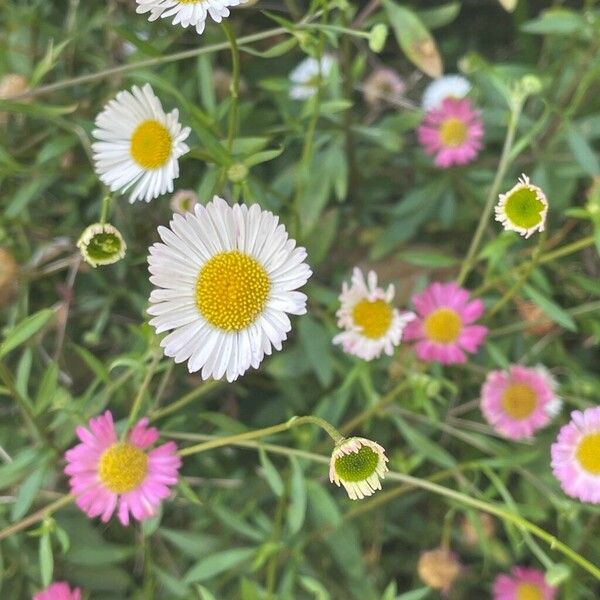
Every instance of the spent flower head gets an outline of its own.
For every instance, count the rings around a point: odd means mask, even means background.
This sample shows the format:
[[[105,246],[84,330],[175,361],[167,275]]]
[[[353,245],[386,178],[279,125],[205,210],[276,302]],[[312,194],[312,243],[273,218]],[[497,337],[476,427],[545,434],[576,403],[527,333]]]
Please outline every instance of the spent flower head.
[[[194,190],[188,189],[184,189],[176,192],[171,198],[170,205],[171,210],[175,213],[184,214],[193,210],[195,205],[198,204],[199,200],[198,196]]]
[[[93,267],[112,264],[119,261],[125,256],[127,247],[125,242],[119,230],[109,223],[96,223],[87,227],[83,232],[78,240],[77,245],[85,261]]]
[[[428,587],[439,590],[446,594],[450,589],[455,581],[461,573],[462,569],[461,563],[459,562],[457,554],[446,548],[442,547],[423,552],[420,556],[417,567],[418,572],[421,579]]]
[[[385,474],[388,470],[386,463],[388,462],[384,448],[375,442],[364,438],[353,437],[340,441],[335,447],[331,456],[329,476],[331,482],[338,486],[343,485],[351,499],[355,500],[370,496],[376,491],[382,489],[380,480],[385,478]]]
[[[544,193],[539,187],[531,183],[527,175],[523,174],[516,185],[509,191],[499,196],[499,201],[495,208],[495,220],[502,223],[505,230],[518,232],[526,238],[530,237],[535,231],[544,232],[548,208],[548,202]]]

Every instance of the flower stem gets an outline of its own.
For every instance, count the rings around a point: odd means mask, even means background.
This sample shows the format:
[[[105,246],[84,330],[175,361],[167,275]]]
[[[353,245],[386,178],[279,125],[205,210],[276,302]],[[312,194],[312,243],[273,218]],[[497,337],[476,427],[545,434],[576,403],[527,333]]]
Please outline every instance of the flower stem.
[[[310,416],[297,417],[295,416],[285,422],[269,427],[234,435],[217,438],[180,450],[178,454],[181,456],[186,456],[196,454],[208,450],[229,445],[234,445],[240,442],[258,439],[286,431],[296,426],[307,424],[314,424],[326,431],[336,444],[343,439],[342,434],[326,421],[318,417]]]
[[[108,218],[109,213],[112,200],[112,194],[106,194],[102,201],[101,213],[100,218],[100,223],[104,225]]]
[[[230,25],[227,20],[223,20],[221,24],[228,41],[230,47],[232,63],[232,82],[230,87],[231,97],[231,103],[229,115],[229,122],[227,144],[227,148],[230,154],[232,148],[237,126],[239,97],[240,73],[240,59],[239,50],[235,34],[233,32]]]
[[[202,385],[195,388],[178,400],[161,409],[153,411],[149,416],[150,421],[154,421],[171,414],[186,406],[193,401],[222,386],[222,382],[218,381],[206,381]]]
[[[516,100],[511,108],[506,136],[498,168],[487,198],[486,204],[482,213],[475,233],[473,237],[465,259],[463,261],[457,281],[459,285],[463,284],[474,264],[477,252],[481,243],[490,216],[498,196],[500,186],[509,166],[510,160],[510,155],[516,132],[522,106],[522,100]]]

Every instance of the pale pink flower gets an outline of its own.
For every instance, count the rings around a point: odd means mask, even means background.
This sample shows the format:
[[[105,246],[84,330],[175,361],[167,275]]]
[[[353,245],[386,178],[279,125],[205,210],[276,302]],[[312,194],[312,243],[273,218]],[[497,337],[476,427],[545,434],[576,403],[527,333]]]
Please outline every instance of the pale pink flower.
[[[455,165],[463,165],[475,160],[482,146],[483,131],[483,124],[478,110],[473,109],[470,100],[466,98],[460,99],[448,97],[442,101],[441,106],[433,108],[427,111],[417,132],[419,141],[427,155],[435,156],[435,163],[438,167],[445,168]]]
[[[511,569],[511,575],[503,574],[499,575],[495,580],[493,586],[493,600],[521,600],[525,599],[554,600],[557,593],[557,588],[546,583],[543,572],[539,570],[525,567],[516,566]]]
[[[571,416],[571,422],[561,428],[556,441],[551,447],[551,462],[553,473],[559,481],[564,492],[574,498],[595,504],[600,504],[600,406],[587,408],[583,411],[572,411]]]
[[[33,600],[81,600],[81,592],[79,588],[75,588],[72,590],[66,582],[57,582],[51,584],[49,587],[42,591],[37,593],[33,596]]]
[[[168,442],[147,452],[148,448],[158,440],[160,434],[156,428],[148,427],[148,418],[141,419],[128,434],[126,441],[119,441],[115,429],[111,412],[107,410],[103,415],[90,419],[89,428],[77,427],[77,434],[82,443],[67,451],[65,455],[67,462],[65,472],[70,478],[71,491],[75,495],[77,505],[91,518],[100,516],[103,522],[107,522],[118,507],[118,518],[123,525],[129,525],[129,512],[139,521],[152,517],[161,501],[171,494],[170,488],[177,483],[181,460],[176,452],[175,442]]]
[[[560,410],[561,402],[555,392],[556,382],[549,372],[542,365],[531,369],[520,365],[511,365],[507,371],[493,371],[489,373],[481,390],[481,410],[486,420],[495,430],[506,438],[519,439],[530,437],[539,429],[545,427]]]
[[[416,341],[415,349],[418,357],[423,361],[432,362],[436,361],[444,364],[463,363],[467,361],[465,352],[475,353],[484,340],[488,331],[486,327],[472,324],[485,312],[482,300],[470,300],[469,292],[454,282],[444,283],[434,282],[420,294],[413,295],[412,301],[418,317],[407,325],[404,335],[406,340]]]

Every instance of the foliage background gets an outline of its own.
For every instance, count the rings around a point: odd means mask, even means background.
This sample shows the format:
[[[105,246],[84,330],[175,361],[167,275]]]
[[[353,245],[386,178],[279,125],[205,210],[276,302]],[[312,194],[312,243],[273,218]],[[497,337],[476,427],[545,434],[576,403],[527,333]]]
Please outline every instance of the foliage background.
[[[211,22],[202,38],[162,20],[152,24],[136,14],[134,1],[5,1],[0,4],[0,73],[21,72],[34,87],[57,82],[58,86],[23,103],[2,101],[0,109],[11,114],[0,130],[0,242],[21,264],[18,292],[2,312],[0,418],[0,528],[8,527],[67,491],[61,463],[47,442],[40,443],[20,415],[14,394],[29,400],[43,431],[60,452],[74,444],[74,427],[107,408],[125,418],[138,392],[166,438],[223,435],[274,424],[297,414],[317,414],[375,440],[387,447],[393,469],[427,479],[444,471],[442,484],[503,506],[539,525],[595,563],[600,556],[598,509],[566,499],[549,471],[549,447],[569,410],[599,403],[600,194],[588,191],[600,175],[599,13],[594,2],[520,2],[512,14],[491,0],[405,2],[432,34],[447,72],[460,68],[471,76],[486,125],[485,151],[471,167],[446,171],[435,169],[416,144],[420,95],[429,78],[403,52],[391,32],[382,53],[372,53],[365,38],[284,24],[284,32],[243,47],[240,125],[231,156],[224,145],[230,97],[221,75],[232,68],[222,29]],[[320,432],[305,428],[268,440],[278,447],[217,449],[185,460],[183,482],[161,516],[139,528],[91,522],[72,505],[0,542],[0,596],[7,600],[26,599],[52,576],[83,586],[93,598],[355,599],[416,600],[438,597],[418,580],[416,565],[420,552],[448,541],[467,567],[451,598],[488,598],[493,577],[515,564],[544,565],[563,575],[561,598],[591,600],[600,594],[594,578],[513,525],[496,521],[496,533],[467,546],[460,524],[465,517],[481,533],[479,514],[456,503],[390,482],[379,495],[355,505],[326,481],[326,466],[302,455],[331,451]],[[128,241],[128,256],[115,266],[94,270],[81,265],[74,244],[85,225],[97,221],[104,192],[90,164],[90,136],[95,116],[116,91],[147,81],[161,94],[165,108],[180,107],[183,123],[192,125],[194,150],[183,158],[178,188],[194,188],[205,202],[216,192],[276,211],[307,251],[315,274],[308,285],[309,315],[298,319],[284,350],[233,385],[204,382],[163,358],[145,313],[149,291],[146,250],[171,214],[167,198],[129,206],[124,197],[113,203],[111,219]],[[491,335],[485,347],[470,364],[443,369],[418,363],[410,349],[402,346],[394,357],[369,364],[349,359],[331,345],[340,284],[355,264],[376,269],[382,281],[396,283],[400,307],[430,280],[455,278],[495,174],[508,120],[511,85],[527,73],[539,78],[542,90],[527,101],[517,134],[517,149],[503,186],[507,189],[523,171],[547,192],[551,207],[542,257],[516,295],[539,306],[553,326],[533,335],[512,298],[490,319]],[[497,438],[483,422],[476,404],[486,371],[518,362],[547,365],[558,378],[567,407],[557,422],[529,443],[510,443]],[[374,24],[391,22],[382,4],[361,21],[366,2],[264,2],[234,10],[230,22],[238,38],[277,27],[274,15],[298,23],[302,15],[327,9],[316,21],[368,32]],[[492,307],[514,283],[519,266],[530,257],[536,242],[503,233],[492,221],[469,284]],[[287,74],[306,54],[325,50],[338,56],[339,64],[318,102],[298,103],[289,100]],[[381,64],[398,70],[408,86],[403,102],[373,115],[360,93],[366,75]],[[227,181],[226,168],[243,161],[251,170],[243,183]],[[200,49],[195,57],[167,61],[169,54]],[[117,68],[155,59],[165,64]]]

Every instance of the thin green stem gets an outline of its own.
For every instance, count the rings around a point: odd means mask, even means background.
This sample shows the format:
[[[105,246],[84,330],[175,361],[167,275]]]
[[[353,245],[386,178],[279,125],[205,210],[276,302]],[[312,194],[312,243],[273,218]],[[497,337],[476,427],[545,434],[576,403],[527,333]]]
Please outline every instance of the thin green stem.
[[[109,213],[112,200],[112,194],[106,194],[103,199],[101,208],[100,223],[105,224],[108,218]]]
[[[493,182],[488,195],[486,203],[466,256],[461,266],[461,269],[457,281],[460,286],[464,282],[475,262],[477,252],[481,243],[487,224],[495,203],[497,199],[501,184],[509,166],[510,160],[510,155],[516,132],[522,105],[520,101],[512,105],[509,119],[507,132],[498,168]]]
[[[168,415],[175,413],[192,402],[204,396],[210,392],[218,388],[223,386],[223,382],[211,380],[203,383],[204,384],[195,388],[178,400],[161,409],[153,411],[149,416],[149,421],[155,421]]]
[[[224,20],[221,24],[229,43],[231,53],[232,65],[232,82],[230,87],[231,97],[231,102],[229,116],[229,122],[227,142],[227,150],[231,153],[237,127],[239,98],[239,91],[241,71],[240,68],[240,57],[238,45],[235,34],[234,34],[228,21]]]
[[[39,423],[37,417],[31,404],[27,398],[19,392],[15,384],[11,373],[7,366],[0,359],[0,378],[19,407],[25,421],[35,437],[39,439],[42,443],[51,448],[56,452],[59,452],[58,449],[43,426]]]

